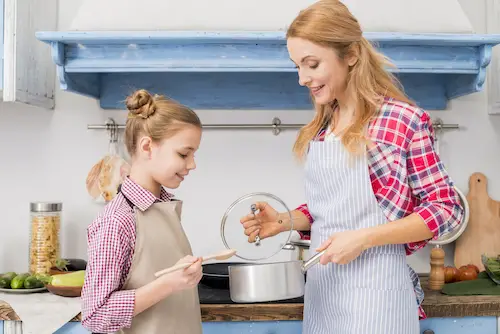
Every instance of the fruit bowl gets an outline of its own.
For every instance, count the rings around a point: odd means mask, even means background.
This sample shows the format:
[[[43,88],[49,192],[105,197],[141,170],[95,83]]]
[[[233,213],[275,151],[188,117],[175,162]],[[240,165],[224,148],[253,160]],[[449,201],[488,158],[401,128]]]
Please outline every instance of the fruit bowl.
[[[80,297],[81,295],[82,287],[61,286],[54,286],[50,284],[45,285],[48,291],[56,295],[62,296],[65,297]]]
[[[482,262],[486,272],[492,281],[493,281],[498,285],[500,285],[500,277],[499,273],[500,263],[500,255],[495,257],[486,255],[487,254],[483,254],[481,257]]]
[[[43,282],[48,291],[56,295],[67,297],[79,297],[81,294],[82,288],[84,284],[85,270],[81,270],[63,274],[59,274],[43,277]]]

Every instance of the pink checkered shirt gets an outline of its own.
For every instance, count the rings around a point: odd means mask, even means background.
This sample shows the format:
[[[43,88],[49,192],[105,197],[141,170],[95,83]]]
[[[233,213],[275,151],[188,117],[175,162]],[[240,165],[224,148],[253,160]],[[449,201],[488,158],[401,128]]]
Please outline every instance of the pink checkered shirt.
[[[127,328],[131,326],[135,302],[135,290],[121,290],[129,272],[135,248],[136,231],[134,211],[125,198],[129,198],[132,205],[143,211],[147,209],[154,203],[168,201],[174,196],[162,189],[159,199],[154,195],[128,178],[121,185],[121,192],[109,203],[88,228],[88,263],[86,271],[85,283],[82,290],[82,325],[92,332],[101,333],[115,332],[123,328]]]
[[[434,149],[434,133],[430,117],[424,110],[387,97],[380,107],[378,116],[371,121],[368,128],[369,137],[376,147],[368,150],[369,167],[371,182],[374,194],[382,210],[389,221],[398,220],[412,213],[419,215],[437,238],[455,229],[460,223],[464,214],[458,193],[454,189],[453,183],[447,173],[443,164]],[[405,245],[406,253],[410,255],[427,244],[428,240],[410,243]],[[418,281],[417,275],[413,272],[412,277],[419,302],[423,299],[423,292]],[[312,225],[314,220],[307,207],[307,203],[296,208],[306,215]],[[318,134],[318,140],[324,140],[325,129]],[[309,232],[301,232],[302,238],[309,239]],[[425,313],[420,306],[420,318],[426,318]]]

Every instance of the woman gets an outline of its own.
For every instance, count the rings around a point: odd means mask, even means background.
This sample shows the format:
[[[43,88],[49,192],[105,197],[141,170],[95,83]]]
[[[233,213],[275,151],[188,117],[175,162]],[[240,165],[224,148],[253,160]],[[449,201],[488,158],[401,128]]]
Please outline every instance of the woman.
[[[388,64],[363,36],[359,23],[339,0],[322,0],[302,11],[287,30],[287,45],[290,56],[298,70],[300,84],[309,88],[316,111],[313,120],[301,129],[294,146],[294,153],[300,158],[305,158],[305,188],[307,203],[292,212],[294,229],[311,232],[311,249],[324,252],[319,264],[308,270],[304,306],[304,333],[411,334],[419,333],[419,317],[426,318],[420,304],[423,298],[417,274],[407,266],[406,256],[423,247],[429,239],[437,238],[455,228],[461,221],[463,210],[453,184],[433,147],[433,132],[429,115],[411,102],[397,86],[393,77],[383,68]],[[281,214],[265,203],[258,203],[259,214],[245,216],[241,221],[251,242],[274,235],[289,228],[290,222]]]

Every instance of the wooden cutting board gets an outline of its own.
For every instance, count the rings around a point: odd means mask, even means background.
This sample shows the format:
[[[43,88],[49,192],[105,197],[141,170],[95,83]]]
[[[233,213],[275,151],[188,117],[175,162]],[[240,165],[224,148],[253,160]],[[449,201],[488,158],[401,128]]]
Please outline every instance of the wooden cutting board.
[[[496,255],[500,254],[500,202],[494,200],[489,197],[487,189],[488,184],[486,176],[478,172],[471,175],[469,179],[469,192],[466,197],[470,208],[470,215],[467,227],[462,235],[456,240],[455,245],[454,263],[457,268],[463,265],[472,264],[476,265],[480,270],[484,270],[481,260],[481,254]]]

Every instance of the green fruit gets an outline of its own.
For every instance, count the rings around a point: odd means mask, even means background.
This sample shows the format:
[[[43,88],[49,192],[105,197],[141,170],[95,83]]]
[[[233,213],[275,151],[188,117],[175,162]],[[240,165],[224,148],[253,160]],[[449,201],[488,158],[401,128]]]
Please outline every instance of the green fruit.
[[[28,276],[29,278],[29,274],[25,273],[24,273],[14,277],[11,282],[10,285],[12,289],[22,289],[24,286],[24,281]]]
[[[5,278],[9,278],[11,280],[16,276],[17,276],[16,272],[8,272],[1,275],[1,277]]]
[[[5,289],[9,289],[10,287],[10,280],[8,280],[5,278],[1,277],[0,280],[0,288]]]
[[[34,289],[43,287],[43,283],[34,276],[28,276],[24,281],[24,288],[27,289]]]
[[[14,272],[7,272],[9,273],[2,274],[0,277],[0,288],[5,288],[10,289],[11,282],[14,277],[18,275]]]
[[[85,270],[79,270],[81,271],[77,271],[66,274],[53,275],[50,280],[50,284],[54,286],[77,287],[82,287],[84,283],[85,274]]]

